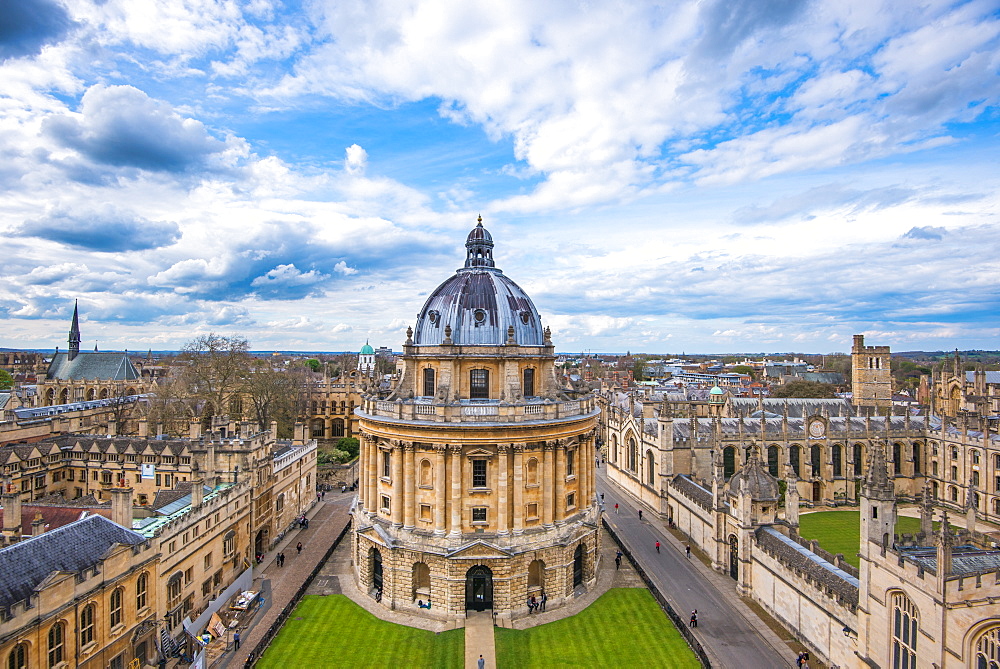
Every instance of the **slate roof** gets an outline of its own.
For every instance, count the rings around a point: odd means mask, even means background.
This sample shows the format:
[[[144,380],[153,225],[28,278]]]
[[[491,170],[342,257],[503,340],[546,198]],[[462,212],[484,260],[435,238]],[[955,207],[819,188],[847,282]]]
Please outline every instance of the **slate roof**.
[[[13,545],[0,549],[0,607],[8,608],[14,604],[28,598],[37,586],[51,574],[58,571],[79,572],[93,567],[115,544],[140,545],[147,541],[142,535],[122,527],[101,516],[94,515]]]
[[[990,371],[988,370],[985,372],[986,376],[986,382],[989,384],[1000,384],[1000,371]],[[975,371],[966,371],[966,378],[967,382],[972,383],[975,381]]]
[[[79,352],[73,360],[69,360],[69,355],[65,352],[59,352],[54,355],[46,374],[46,379],[69,380],[113,380],[117,381],[138,380],[140,375],[125,353],[117,352]]]
[[[711,491],[707,490],[683,474],[678,474],[671,480],[671,486],[686,496],[694,501],[700,506],[706,509],[710,509],[712,505],[712,495]]]
[[[765,410],[776,414],[783,415],[786,407],[790,418],[800,418],[812,415],[847,416],[855,416],[853,405],[846,399],[784,398],[769,397],[763,399],[763,406]],[[730,410],[737,415],[746,415],[758,410],[760,406],[760,399],[755,398],[730,398],[729,403]]]
[[[1000,569],[1000,550],[991,550],[981,549],[971,545],[953,546],[952,555],[952,575],[959,575],[991,572]],[[898,547],[897,550],[904,559],[936,573],[937,567],[937,558],[936,547]]]

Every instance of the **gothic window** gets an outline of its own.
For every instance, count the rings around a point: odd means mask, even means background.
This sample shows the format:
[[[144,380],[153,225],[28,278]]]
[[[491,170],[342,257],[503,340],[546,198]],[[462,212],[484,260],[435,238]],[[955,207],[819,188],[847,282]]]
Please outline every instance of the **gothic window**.
[[[810,449],[811,471],[811,475],[815,477],[820,476],[821,464],[821,448],[817,445],[813,445]]]
[[[853,448],[853,460],[854,476],[859,478],[862,474],[862,444],[855,444]]]
[[[627,467],[629,471],[635,472],[637,465],[637,446],[634,437],[629,437],[627,455]]]
[[[934,499],[938,498],[939,490],[938,491],[939,486],[937,481],[932,481],[931,486],[931,495]]]
[[[773,445],[768,447],[767,454],[768,470],[771,476],[778,478],[780,477],[779,466],[779,450],[777,446]]]
[[[903,593],[894,593],[892,600],[893,611],[892,628],[892,651],[891,655],[892,669],[916,669],[916,656],[918,619],[916,607]]]
[[[610,446],[611,456],[612,463],[617,464],[618,462],[618,444],[617,435],[613,434],[612,433]]]
[[[27,660],[28,653],[27,650],[27,644],[22,642],[17,644],[11,651],[8,657],[8,669],[26,669],[28,665]]]
[[[170,579],[167,584],[168,608],[173,608],[179,599],[181,594],[182,584],[182,572],[176,572]]]
[[[789,448],[789,460],[791,468],[796,476],[801,476],[800,463],[800,446],[794,445]]]
[[[530,458],[526,464],[525,468],[526,472],[525,481],[526,485],[538,485],[538,460],[534,458]]]
[[[833,475],[835,477],[843,477],[842,468],[842,446],[838,445],[833,445],[832,453]]]
[[[978,450],[972,450],[971,453],[972,464],[980,464],[980,454]]]
[[[902,460],[901,445],[898,443],[894,443],[892,451],[893,463],[893,471],[894,475],[900,475],[902,470]]]
[[[952,486],[950,488],[950,497],[952,502],[958,502],[958,491],[956,487]]]
[[[487,488],[487,461],[484,459],[476,459],[472,461],[472,488]]]
[[[387,450],[382,452],[382,478],[391,478],[391,452]]]
[[[912,451],[913,471],[915,475],[922,473],[921,454],[921,445],[915,442],[912,446]]]
[[[651,450],[647,450],[646,455],[646,484],[650,486],[655,486],[655,459]]]
[[[429,460],[423,459],[420,464],[420,474],[419,481],[421,486],[428,487],[432,487],[432,466]]]
[[[977,642],[976,649],[976,669],[1000,669],[1000,627],[995,627],[984,632]]]
[[[110,604],[109,608],[110,612],[110,626],[112,629],[123,623],[122,622],[123,594],[124,592],[122,588],[116,588],[112,593],[110,599]]]
[[[96,606],[93,604],[89,604],[82,609],[80,616],[80,645],[84,646],[94,641],[94,623]]]
[[[975,487],[979,487],[980,483],[980,472],[974,470],[972,473],[972,485]]]
[[[735,463],[736,457],[735,448],[731,446],[726,446],[723,451],[723,475],[725,479],[731,478],[735,471],[736,461]]]
[[[528,368],[523,370],[522,395],[526,397],[535,396],[535,390],[534,386],[535,376],[535,372],[534,368]]]
[[[53,668],[60,664],[64,659],[64,623],[58,622],[49,629],[48,636],[48,667]]]
[[[423,396],[432,397],[435,395],[435,370],[432,368],[425,368],[423,371]]]
[[[470,398],[475,399],[489,399],[489,373],[487,369],[472,369],[470,372]]]

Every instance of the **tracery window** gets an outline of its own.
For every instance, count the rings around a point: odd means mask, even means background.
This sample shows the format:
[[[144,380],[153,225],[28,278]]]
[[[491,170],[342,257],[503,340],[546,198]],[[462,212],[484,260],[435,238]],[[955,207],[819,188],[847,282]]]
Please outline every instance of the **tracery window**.
[[[655,485],[655,462],[652,450],[647,450],[646,455],[646,483],[651,486]]]
[[[27,644],[22,642],[16,645],[11,651],[8,657],[8,669],[27,669]]]
[[[1000,627],[995,627],[983,633],[976,646],[976,669],[1000,669]]]
[[[122,618],[123,588],[116,588],[112,593],[110,599],[110,613],[109,622],[112,629],[116,627],[122,623]]]
[[[637,461],[637,448],[635,439],[631,436],[628,441],[627,460],[627,467],[629,471],[636,471]]]
[[[843,477],[842,468],[842,446],[838,445],[833,445],[832,453],[833,475],[835,477]]]
[[[89,604],[82,609],[80,616],[80,645],[84,646],[94,641],[94,622],[96,605]]]
[[[778,478],[780,477],[779,466],[779,450],[777,446],[772,445],[767,448],[767,454],[768,470],[771,476]]]
[[[148,576],[148,573],[142,573],[138,578],[136,584],[136,610],[140,611],[147,607]]]
[[[916,669],[916,657],[918,618],[916,606],[902,593],[894,593],[892,600],[893,613],[892,624],[892,669]]]
[[[55,667],[63,661],[64,657],[64,623],[58,622],[50,628],[48,635],[48,665],[50,668]]]

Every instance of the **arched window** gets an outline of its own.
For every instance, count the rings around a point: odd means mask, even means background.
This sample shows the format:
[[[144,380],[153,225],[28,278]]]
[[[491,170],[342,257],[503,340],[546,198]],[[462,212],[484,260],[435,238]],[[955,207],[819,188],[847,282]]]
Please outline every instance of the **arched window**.
[[[430,573],[428,565],[423,562],[418,562],[413,565],[412,572],[412,580],[413,600],[423,599],[429,601],[431,592]]]
[[[646,484],[650,486],[655,486],[655,459],[651,450],[647,450],[645,455],[646,459]]]
[[[48,636],[48,666],[51,668],[56,667],[59,663],[63,662],[64,656],[64,634],[65,632],[64,623],[58,622],[49,629]]]
[[[611,453],[610,454],[612,463],[617,464],[618,462],[618,442],[616,434],[612,434],[611,437],[610,449]]]
[[[811,475],[817,477],[821,475],[821,451],[820,446],[814,445],[810,447]]]
[[[994,627],[985,631],[980,637],[976,645],[976,669],[1000,669],[1000,627]]]
[[[770,445],[767,450],[767,454],[768,470],[771,475],[776,478],[780,478],[779,463],[779,448],[775,445]]]
[[[637,458],[638,460],[637,446],[634,437],[629,437],[627,453],[627,467],[629,471],[635,472],[637,469]]]
[[[332,426],[332,436],[337,437],[343,437],[345,434],[345,424],[343,419],[339,418],[336,418],[332,420],[331,428]]]
[[[958,491],[956,487],[952,486],[950,488],[950,497],[952,502],[957,502],[958,500]]]
[[[916,669],[916,659],[918,620],[917,609],[905,595],[897,592],[892,596],[892,643],[891,660],[893,669]]]
[[[84,646],[93,642],[95,638],[94,635],[94,625],[96,606],[92,603],[85,606],[80,613],[80,645]]]
[[[147,605],[148,579],[148,573],[143,572],[138,578],[136,582],[136,607],[137,611],[143,610]]]
[[[435,370],[432,368],[425,368],[423,371],[423,396],[432,397],[435,395]]]
[[[902,449],[900,443],[894,443],[892,452],[893,462],[893,471],[894,475],[900,475],[902,471]]]
[[[922,472],[921,443],[912,443],[912,451],[913,471],[915,475]]]
[[[938,483],[937,481],[931,481],[931,496],[936,499],[939,496]]]
[[[8,657],[8,669],[27,669],[27,663],[28,651],[27,644],[22,642],[17,644],[11,651]]]
[[[123,595],[124,591],[121,587],[114,589],[110,596],[109,615],[109,622],[112,629],[122,624]]]
[[[726,446],[723,451],[723,474],[725,479],[731,478],[735,471],[735,461],[736,455],[734,446]]]
[[[489,371],[486,369],[472,369],[470,372],[470,399],[489,399]]]
[[[427,487],[431,487],[433,483],[433,474],[431,462],[427,459],[423,459],[420,463],[419,485]]]
[[[529,592],[544,590],[544,574],[545,566],[543,560],[534,560],[529,564],[528,575],[528,581],[527,586]]]
[[[859,478],[862,474],[862,465],[863,449],[861,444],[855,444],[853,447],[853,462],[854,476]]]
[[[843,477],[842,454],[843,447],[838,444],[833,446],[832,451],[833,477]]]
[[[538,485],[538,460],[535,458],[530,458],[525,465],[526,474],[525,472],[525,481],[526,485]]]
[[[789,448],[789,461],[792,470],[797,477],[801,477],[800,460],[800,448],[798,445],[794,445]]]

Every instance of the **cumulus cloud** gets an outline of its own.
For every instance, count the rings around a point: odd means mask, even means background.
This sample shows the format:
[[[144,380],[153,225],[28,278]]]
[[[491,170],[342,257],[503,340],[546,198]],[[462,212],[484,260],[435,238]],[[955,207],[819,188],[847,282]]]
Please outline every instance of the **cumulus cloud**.
[[[109,252],[137,251],[158,248],[175,243],[180,237],[180,229],[174,221],[152,221],[109,205],[101,207],[92,209],[55,209],[42,218],[28,220],[14,231],[17,235],[35,237],[94,251]]]
[[[913,227],[901,237],[905,239],[926,240],[941,240],[946,233],[946,229],[942,227],[930,226],[923,226],[919,227]]]
[[[168,103],[150,98],[143,92],[131,86],[114,86],[94,85],[83,95],[80,114],[49,117],[45,125],[50,136],[97,162],[117,166],[139,167],[146,170],[175,172],[203,165],[209,157],[225,150],[227,144],[211,136],[201,121],[181,116]]]
[[[0,61],[19,57],[37,55],[45,45],[57,41],[67,33],[73,23],[65,9],[59,4],[50,0],[0,0]]]
[[[354,144],[349,147],[345,150],[346,155],[344,163],[345,169],[349,174],[356,175],[360,175],[364,173],[367,163],[367,153],[360,145]]]
[[[301,297],[316,290],[318,285],[329,277],[314,270],[303,272],[292,264],[284,264],[276,267],[264,274],[253,279],[250,284],[260,295],[283,299],[291,299]]]

